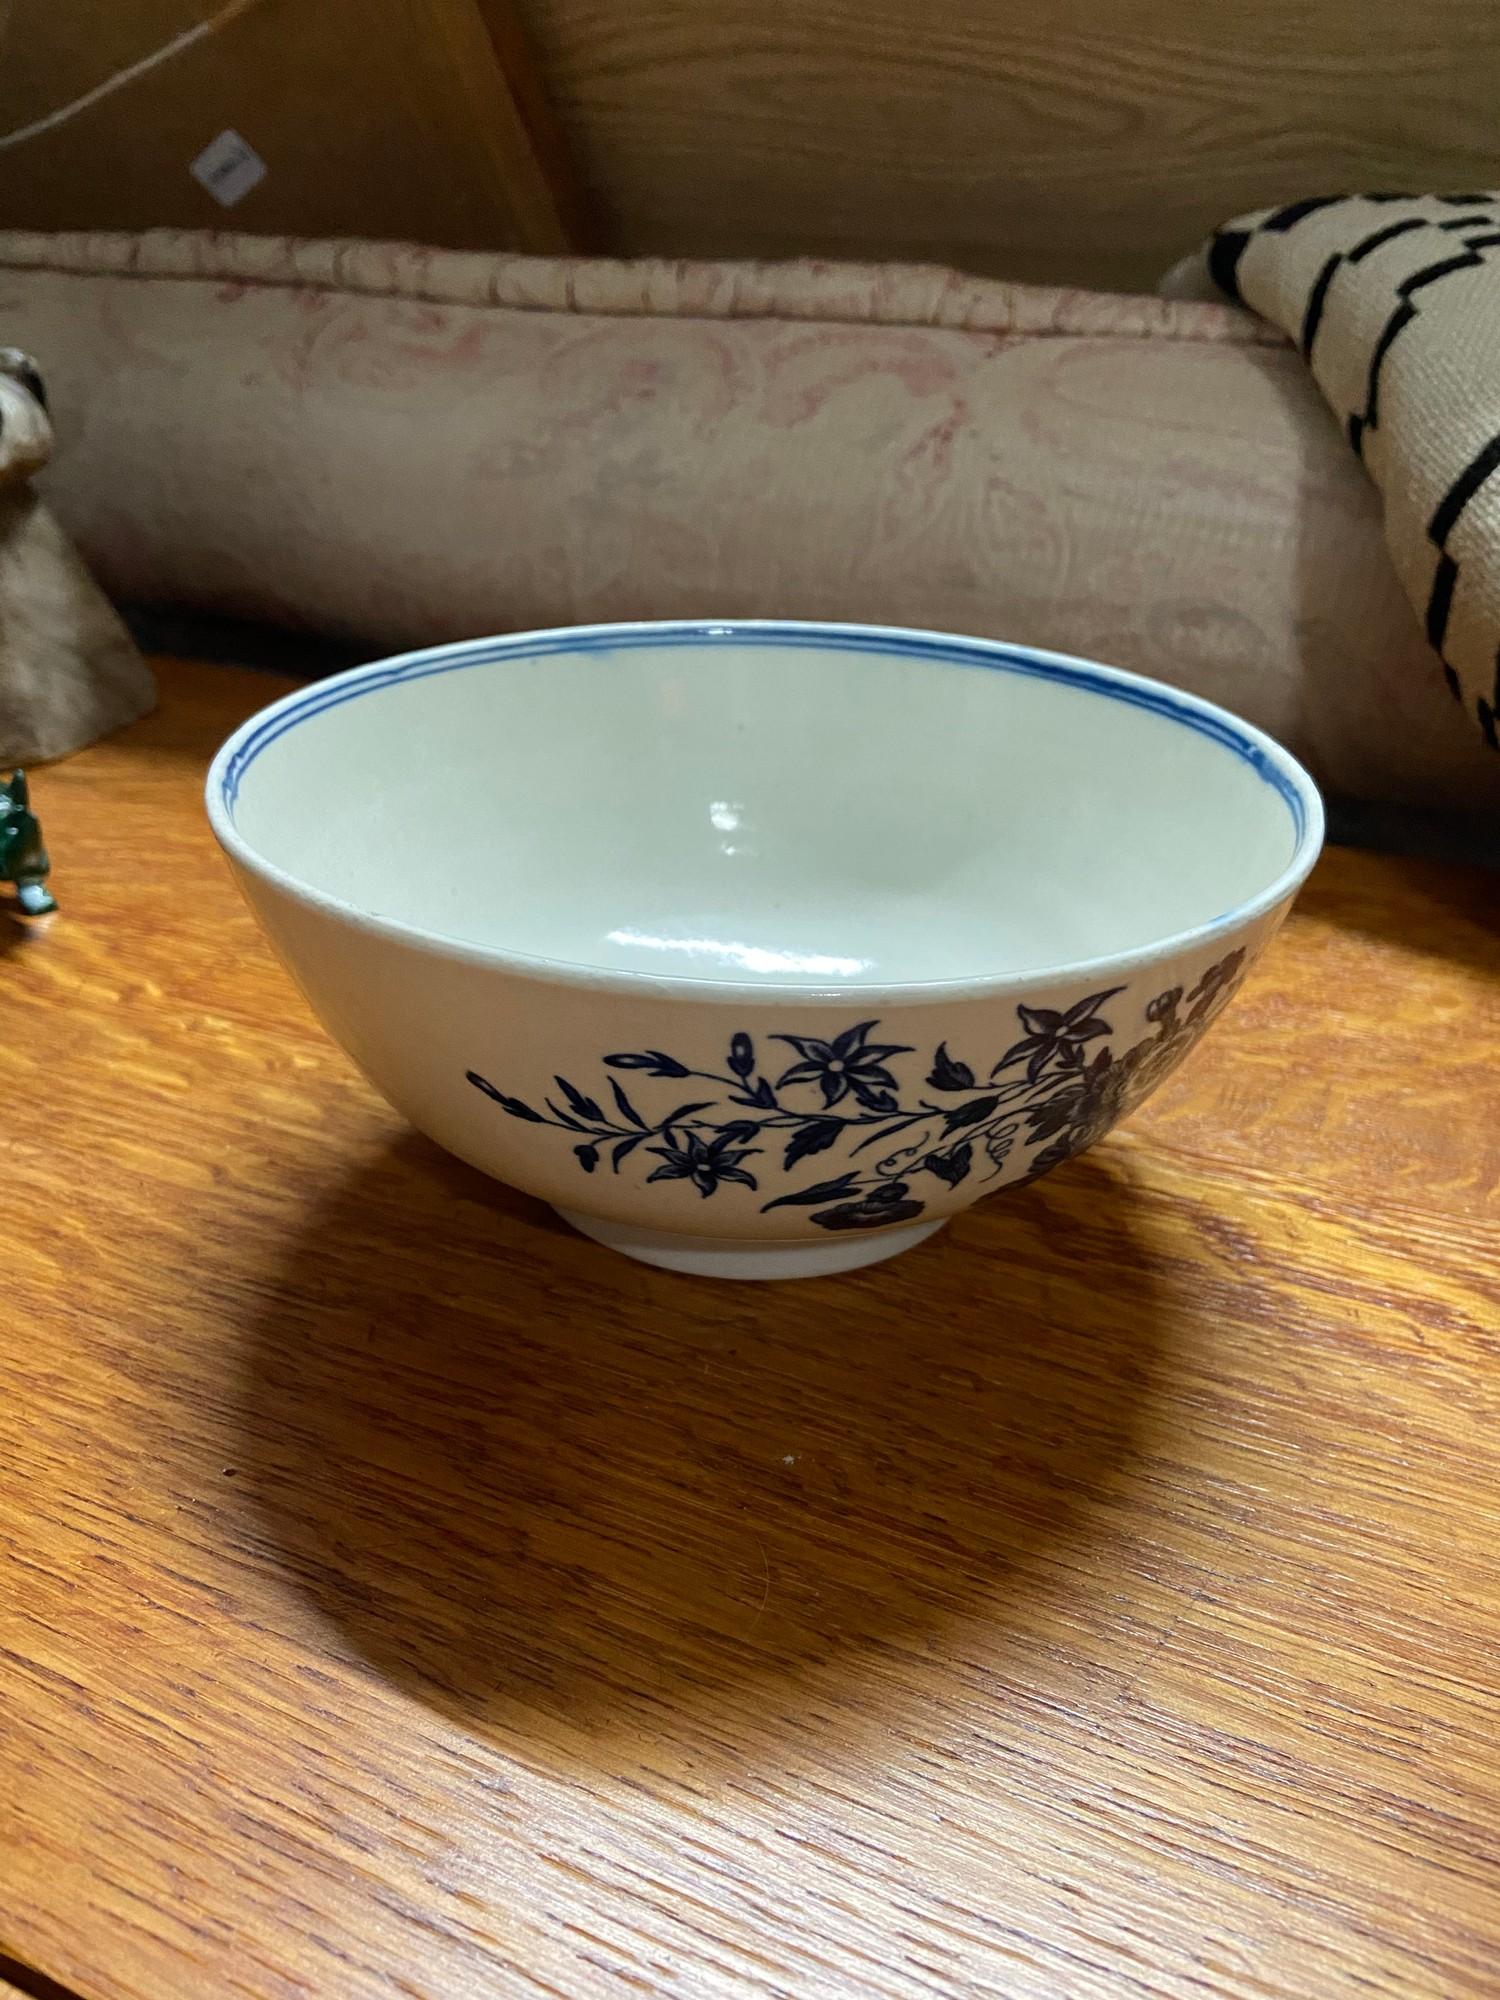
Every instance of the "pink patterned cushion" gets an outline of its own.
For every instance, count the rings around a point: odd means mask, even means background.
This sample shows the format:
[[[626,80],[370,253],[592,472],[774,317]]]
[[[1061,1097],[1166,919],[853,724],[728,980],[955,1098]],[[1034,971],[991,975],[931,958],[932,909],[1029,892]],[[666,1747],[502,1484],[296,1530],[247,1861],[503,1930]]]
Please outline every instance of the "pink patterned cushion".
[[[456,254],[401,246],[154,233],[144,236],[0,236],[0,335],[39,355],[62,440],[47,490],[67,528],[115,594],[278,619],[393,647],[528,625],[663,615],[836,617],[939,627],[1077,650],[1210,694],[1300,750],[1332,788],[1357,796],[1475,807],[1494,803],[1494,764],[1452,707],[1382,548],[1378,507],[1291,347],[1229,306],[1013,287],[928,268],[579,262]]]

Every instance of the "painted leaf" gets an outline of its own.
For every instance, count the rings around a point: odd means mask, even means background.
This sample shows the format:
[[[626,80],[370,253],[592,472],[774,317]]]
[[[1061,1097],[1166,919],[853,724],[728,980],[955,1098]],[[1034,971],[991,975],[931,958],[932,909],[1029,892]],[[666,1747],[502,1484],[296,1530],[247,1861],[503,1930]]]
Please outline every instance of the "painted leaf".
[[[674,1058],[659,1051],[612,1053],[603,1059],[607,1066],[619,1069],[643,1071],[657,1077],[680,1079],[691,1074],[689,1068]]]
[[[665,1118],[661,1120],[658,1129],[664,1130],[672,1126],[680,1124],[690,1116],[709,1108],[711,1100],[686,1103],[677,1107]]]
[[[619,1083],[612,1079],[611,1087],[617,1107],[622,1115],[631,1123],[644,1130],[648,1129],[645,1121],[633,1105]]]
[[[935,1056],[933,1068],[926,1081],[929,1088],[939,1091],[959,1091],[973,1088],[976,1081],[973,1071],[967,1064],[951,1057],[946,1042],[940,1044]]]
[[[967,1104],[956,1107],[944,1114],[945,1131],[949,1134],[980,1122],[993,1113],[999,1104],[998,1095],[988,1095],[971,1101]]]
[[[764,1206],[766,1210],[787,1206],[817,1205],[823,1202],[835,1200],[854,1191],[858,1181],[858,1175],[851,1171],[834,1180],[822,1182],[808,1188],[780,1197]]]
[[[923,1163],[926,1169],[950,1187],[955,1187],[968,1177],[972,1166],[972,1145],[967,1141],[943,1153],[929,1154]]]
[[[599,1105],[592,1099],[580,1091],[564,1077],[557,1075],[555,1080],[573,1112],[580,1117],[596,1124],[604,1121],[604,1115]]]
[[[541,1124],[547,1123],[545,1117],[520,1100],[502,1093],[486,1079],[470,1070],[466,1075],[468,1081],[513,1117],[523,1121]]]
[[[821,1119],[811,1121],[799,1127],[792,1135],[787,1145],[783,1163],[784,1169],[788,1171],[802,1160],[827,1149],[834,1144],[843,1129],[842,1121],[835,1119]]]

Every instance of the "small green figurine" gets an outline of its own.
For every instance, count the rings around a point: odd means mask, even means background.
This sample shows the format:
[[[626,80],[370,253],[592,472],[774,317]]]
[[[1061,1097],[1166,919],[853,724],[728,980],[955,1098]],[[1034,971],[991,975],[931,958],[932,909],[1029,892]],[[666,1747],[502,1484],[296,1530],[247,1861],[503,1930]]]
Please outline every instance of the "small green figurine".
[[[16,768],[8,783],[0,782],[0,882],[9,880],[16,885],[21,912],[28,916],[42,916],[58,907],[45,885],[51,864],[42,840],[40,824],[29,808],[29,791],[24,771]]]

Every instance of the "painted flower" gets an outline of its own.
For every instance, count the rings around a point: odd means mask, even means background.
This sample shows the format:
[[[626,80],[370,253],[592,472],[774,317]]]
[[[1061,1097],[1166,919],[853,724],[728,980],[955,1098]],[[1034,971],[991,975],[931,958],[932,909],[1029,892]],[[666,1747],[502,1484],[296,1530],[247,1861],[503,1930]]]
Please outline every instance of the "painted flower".
[[[686,1181],[705,1199],[726,1182],[761,1191],[748,1162],[758,1155],[771,1162],[764,1213],[795,1207],[824,1231],[877,1230],[911,1222],[927,1212],[927,1203],[912,1191],[927,1173],[946,1190],[1001,1178],[1032,1180],[1095,1142],[1155,1087],[1192,1047],[1238,982],[1246,954],[1236,950],[1206,970],[1196,984],[1167,987],[1146,1003],[1147,1037],[1116,1052],[1113,1028],[1101,1010],[1123,987],[1091,993],[1064,1010],[1018,1006],[1020,1036],[984,1077],[940,1042],[925,1073],[926,1088],[947,1100],[903,1095],[892,1059],[916,1052],[908,1046],[874,1041],[880,1020],[864,1020],[827,1039],[780,1033],[796,1057],[776,1080],[761,1065],[766,1043],[741,1028],[730,1034],[718,1073],[657,1049],[617,1051],[601,1058],[607,1071],[633,1071],[651,1082],[696,1078],[713,1087],[709,1097],[665,1108],[666,1092],[633,1099],[615,1074],[597,1097],[558,1075],[555,1095],[514,1098],[474,1071],[467,1079],[510,1118],[565,1134],[585,1175],[652,1155],[651,1182]],[[803,1162],[828,1156],[826,1177],[782,1192]]]
[[[1122,1117],[1154,1090],[1158,1083],[1175,1068],[1197,1039],[1196,1030],[1170,1032],[1164,1027],[1156,1039],[1138,1044],[1121,1059],[1122,1075],[1116,1117]]]
[[[1097,1012],[1101,1004],[1124,989],[1118,987],[1088,995],[1064,1012],[1021,1005],[1017,1009],[1020,1023],[1028,1032],[1004,1054],[992,1075],[1024,1059],[1027,1065],[1027,1080],[1034,1083],[1054,1057],[1064,1068],[1082,1068],[1084,1043],[1111,1034],[1111,1024]]]
[[[1125,1064],[1114,1062],[1108,1050],[1100,1050],[1090,1062],[1040,1104],[1028,1107],[1025,1113],[1033,1143],[1065,1133],[1070,1151],[1079,1151],[1090,1144],[1113,1124],[1118,1114],[1119,1101],[1125,1081]]]
[[[857,1199],[814,1214],[810,1220],[828,1230],[843,1231],[883,1228],[912,1219],[923,1214],[925,1205],[921,1200],[908,1199],[907,1183],[892,1181]]]
[[[1082,1151],[1102,1137],[1154,1088],[1177,1064],[1195,1037],[1161,1030],[1157,1037],[1137,1044],[1116,1060],[1106,1048],[1040,1103],[1025,1110],[1032,1143],[1058,1139],[1066,1157]],[[1055,1164],[1056,1146],[1048,1148],[1048,1165]]]
[[[742,1135],[743,1127],[729,1127],[707,1143],[693,1131],[683,1132],[681,1145],[672,1143],[646,1149],[664,1162],[648,1176],[648,1181],[689,1180],[704,1199],[710,1196],[721,1182],[736,1182],[756,1190],[758,1182],[741,1163],[758,1149],[733,1143]]]
[[[890,1057],[911,1052],[908,1046],[869,1043],[868,1034],[878,1023],[866,1020],[830,1041],[787,1034],[773,1037],[792,1046],[801,1058],[777,1080],[777,1090],[795,1083],[818,1083],[827,1109],[851,1095],[864,1108],[882,1114],[899,1110],[895,1078],[884,1065]]]
[[[1188,996],[1191,1020],[1199,1021],[1220,1003],[1222,998],[1237,982],[1245,954],[1240,948],[1209,968]]]

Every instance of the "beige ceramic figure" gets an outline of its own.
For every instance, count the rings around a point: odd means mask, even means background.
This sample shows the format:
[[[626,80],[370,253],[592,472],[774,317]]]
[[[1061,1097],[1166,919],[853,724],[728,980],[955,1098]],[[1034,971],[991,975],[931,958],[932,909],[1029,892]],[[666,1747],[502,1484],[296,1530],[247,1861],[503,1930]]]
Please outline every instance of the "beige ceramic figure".
[[[50,459],[53,437],[40,376],[29,358],[14,349],[0,348],[0,769],[59,758],[149,711],[156,700],[152,676],[113,609],[93,582],[30,480]]]

